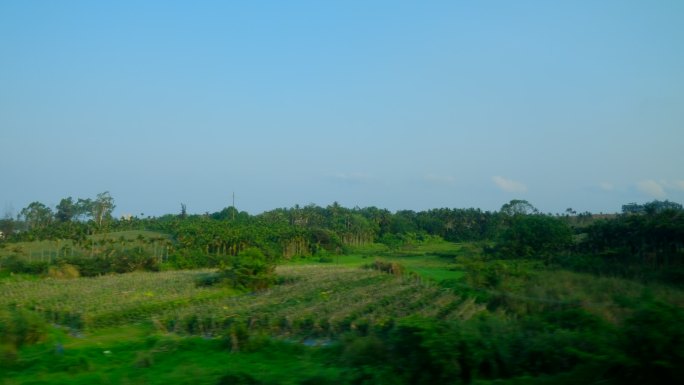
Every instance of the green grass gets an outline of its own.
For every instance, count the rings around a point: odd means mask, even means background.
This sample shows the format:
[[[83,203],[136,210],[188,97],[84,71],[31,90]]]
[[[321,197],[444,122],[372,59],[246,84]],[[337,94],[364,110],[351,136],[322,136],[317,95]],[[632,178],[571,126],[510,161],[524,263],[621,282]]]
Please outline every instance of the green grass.
[[[464,244],[460,243],[455,243],[444,241],[432,241],[405,247],[401,250],[407,253],[424,254],[438,254],[451,255],[455,256],[459,254],[463,248]]]
[[[86,238],[96,242],[94,249],[86,244],[77,245],[73,240],[68,239],[7,243],[0,250],[0,257],[15,255],[33,262],[47,262],[59,257],[66,257],[74,255],[88,255],[94,251],[101,251],[104,247],[125,248],[142,248],[151,253],[161,253],[165,243],[170,241],[170,235],[161,232],[142,230],[131,230],[91,235]]]
[[[0,257],[14,255],[18,255],[33,261],[46,261],[61,255],[60,251],[64,247],[73,247],[74,242],[70,240],[62,240],[54,241],[45,240],[41,241],[6,243],[4,248],[0,248]]]
[[[197,287],[195,281],[209,270],[171,271],[157,273],[143,272],[66,280],[51,279],[29,280],[0,280],[3,294],[0,298],[0,306],[19,306],[41,313],[48,321],[82,329],[89,329],[117,325],[146,320],[163,310],[196,304],[237,294],[233,289],[222,287]]]
[[[282,266],[277,269],[277,273],[286,283],[254,295],[230,297],[197,305],[170,310],[158,318],[160,327],[168,331],[212,335],[223,332],[235,326],[246,325],[251,331],[262,331],[275,335],[310,336],[331,336],[366,325],[380,325],[391,319],[414,315],[420,315],[445,319],[470,317],[485,309],[450,291],[430,283],[409,277],[398,277],[372,270],[326,264],[318,265]]]
[[[433,241],[393,250],[382,244],[372,244],[351,248],[349,255],[331,256],[332,261],[325,264],[337,265],[349,267],[360,267],[371,263],[376,260],[387,262],[397,262],[405,266],[408,270],[416,273],[426,279],[438,282],[446,280],[457,280],[463,278],[464,272],[457,269],[456,257],[470,253],[473,246],[469,244],[463,244],[440,241]],[[295,258],[288,264],[300,265],[319,264],[317,256],[307,258]]]
[[[414,267],[409,270],[416,272],[422,277],[436,281],[441,282],[447,280],[457,280],[462,279],[465,273],[463,271],[453,270],[446,270],[440,267]]]
[[[55,339],[23,349],[14,368],[5,370],[0,380],[0,384],[41,384],[46,383],[67,384],[216,384],[221,377],[228,373],[246,373],[265,383],[295,384],[314,375],[332,379],[340,376],[340,370],[326,365],[324,353],[317,349],[283,341],[265,340],[256,349],[233,353],[223,339],[209,339],[198,337],[181,337],[170,334],[155,333],[143,326],[125,326],[119,328],[102,330],[97,333],[80,337],[62,337],[62,350],[57,352]]]
[[[37,312],[50,322],[88,331],[134,323],[154,324],[158,330],[191,334],[218,335],[233,325],[247,325],[251,329],[277,334],[306,335],[331,335],[363,324],[374,325],[392,318],[418,314],[428,316],[439,314],[441,318],[468,317],[483,309],[450,291],[433,284],[410,277],[397,277],[372,270],[326,264],[322,265],[279,266],[277,272],[284,282],[266,291],[250,295],[239,295],[229,287],[197,287],[194,282],[207,271],[172,271],[157,273],[144,272],[67,280],[48,279],[0,282],[4,294],[0,299],[0,306],[17,306]]]
[[[508,292],[511,296],[509,301],[512,309],[522,312],[519,308],[524,308],[526,312],[540,312],[557,304],[575,304],[585,310],[613,323],[619,323],[637,307],[639,303],[654,300],[675,305],[684,308],[684,291],[670,286],[654,283],[645,283],[617,277],[603,277],[564,270],[542,270],[532,276],[525,284],[510,288]]]
[[[329,383],[340,377],[343,369],[329,364],[326,348],[305,347],[301,342],[307,338],[330,338],[367,326],[380,326],[394,319],[414,315],[444,319],[464,319],[485,311],[483,307],[432,284],[354,267],[321,264],[315,265],[280,266],[277,271],[285,283],[256,294],[234,295],[220,287],[196,288],[193,281],[206,271],[183,271],[156,273],[136,273],[69,280],[9,280],[0,282],[5,295],[0,298],[0,306],[14,305],[36,310],[49,319],[59,311],[73,311],[84,321],[82,331],[60,327],[54,329],[47,341],[20,349],[17,363],[5,372],[0,384],[51,383],[87,384],[95,383],[164,384],[214,384],[226,373],[247,373],[263,383],[296,384],[312,378]],[[250,342],[231,344],[230,335],[236,326],[246,328],[251,336]],[[63,353],[57,353],[56,344],[62,346]],[[262,333],[276,338],[259,338]],[[230,352],[237,346],[239,352]]]

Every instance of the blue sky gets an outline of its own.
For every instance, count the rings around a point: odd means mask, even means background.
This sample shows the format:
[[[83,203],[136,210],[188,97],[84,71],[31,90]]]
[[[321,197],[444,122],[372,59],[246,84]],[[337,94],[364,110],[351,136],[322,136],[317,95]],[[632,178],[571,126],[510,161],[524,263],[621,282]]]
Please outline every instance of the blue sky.
[[[228,207],[235,191],[237,208],[255,213],[275,208],[315,203],[419,210],[440,207],[476,207],[493,211],[512,198],[526,199],[545,212],[562,212],[569,206],[578,211],[615,212],[624,203],[666,199],[684,202],[684,1],[432,1],[243,1],[114,1],[1,1],[0,7],[0,204],[15,214],[33,200],[53,205],[64,197],[91,197],[108,190],[115,199],[118,213],[154,215],[179,212],[182,201],[193,214]]]

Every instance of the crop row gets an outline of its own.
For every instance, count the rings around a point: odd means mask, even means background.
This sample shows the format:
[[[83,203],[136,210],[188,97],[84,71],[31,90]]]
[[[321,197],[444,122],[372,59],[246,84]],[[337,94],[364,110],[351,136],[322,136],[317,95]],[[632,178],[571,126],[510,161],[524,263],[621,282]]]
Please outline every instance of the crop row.
[[[77,328],[87,328],[116,325],[147,319],[152,315],[164,310],[208,301],[234,294],[230,289],[197,287],[195,283],[198,276],[208,271],[171,271],[159,273],[135,273],[68,280],[48,279],[0,283],[0,287],[3,294],[0,298],[0,306],[15,306],[30,309],[42,314],[48,321]]]
[[[382,325],[394,319],[411,315],[437,316],[441,318],[469,318],[484,310],[483,306],[462,298],[452,292],[433,285],[426,285],[413,279],[406,279],[372,271],[351,268],[300,266],[280,270],[280,274],[294,282],[255,295],[231,297],[170,311],[157,318],[156,325],[162,330],[183,333],[213,335],[240,328],[282,335],[292,334],[316,336],[327,336],[350,330]]]
[[[3,295],[0,299],[0,306],[19,306],[39,312],[49,321],[77,328],[88,329],[151,320],[159,329],[183,333],[211,335],[220,334],[237,326],[276,334],[330,335],[371,325],[381,325],[395,318],[414,314],[442,318],[468,318],[483,310],[482,306],[468,301],[449,291],[433,285],[425,284],[411,277],[399,277],[371,270],[327,265],[329,266],[280,266],[277,271],[283,283],[263,292],[239,295],[223,286],[197,287],[198,277],[210,271],[176,271],[157,273],[136,273],[69,280],[48,279],[0,283]]]

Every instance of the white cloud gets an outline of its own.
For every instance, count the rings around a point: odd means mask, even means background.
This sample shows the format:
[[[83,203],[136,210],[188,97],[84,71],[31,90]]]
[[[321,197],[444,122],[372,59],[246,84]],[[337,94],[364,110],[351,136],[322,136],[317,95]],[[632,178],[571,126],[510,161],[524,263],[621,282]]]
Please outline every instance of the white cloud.
[[[662,185],[657,182],[653,180],[644,180],[637,183],[637,188],[642,192],[649,195],[654,198],[664,198],[666,195],[665,191]]]
[[[426,181],[438,184],[453,184],[456,182],[456,178],[452,176],[446,175],[427,174],[427,175],[423,176]]]
[[[495,184],[502,190],[508,192],[514,192],[519,193],[528,191],[526,185],[521,182],[513,180],[499,176],[493,176],[492,179]]]
[[[599,185],[600,188],[605,191],[610,191],[614,190],[615,186],[611,183],[607,182],[601,182]]]
[[[680,190],[684,190],[684,180],[675,180],[677,181],[673,181],[674,187]]]

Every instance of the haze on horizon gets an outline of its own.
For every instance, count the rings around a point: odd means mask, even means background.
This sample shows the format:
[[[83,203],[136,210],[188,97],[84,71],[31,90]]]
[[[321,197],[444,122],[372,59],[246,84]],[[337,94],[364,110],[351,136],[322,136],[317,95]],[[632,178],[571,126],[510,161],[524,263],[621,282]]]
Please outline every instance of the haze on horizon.
[[[682,1],[577,1],[564,3],[537,1],[459,1],[417,2],[401,1],[191,2],[146,1],[90,2],[7,1],[0,3],[0,205],[15,214],[34,200],[53,206],[63,197],[91,197],[108,190],[116,201],[117,213],[156,215],[179,212],[182,201],[193,214],[229,207],[235,191],[237,208],[251,213],[308,203],[418,210],[441,207],[475,207],[493,211],[513,198],[526,199],[545,212],[562,212],[570,206],[577,211],[616,212],[625,203],[667,199],[684,204],[684,7]]]

